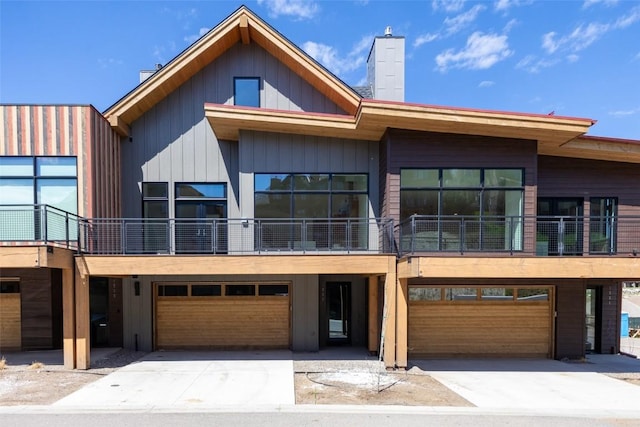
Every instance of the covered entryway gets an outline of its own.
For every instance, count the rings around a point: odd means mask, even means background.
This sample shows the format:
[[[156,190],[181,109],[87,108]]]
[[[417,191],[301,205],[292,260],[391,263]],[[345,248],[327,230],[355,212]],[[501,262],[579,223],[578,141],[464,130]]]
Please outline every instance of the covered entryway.
[[[191,283],[159,282],[154,284],[155,306],[155,349],[209,349],[290,348],[290,282],[249,283],[227,283],[201,282]]]
[[[552,354],[552,306],[553,293],[551,287],[515,286],[424,286],[410,285],[409,291],[408,349],[410,357],[416,358],[423,357],[435,358],[442,357],[531,357],[550,358]]]

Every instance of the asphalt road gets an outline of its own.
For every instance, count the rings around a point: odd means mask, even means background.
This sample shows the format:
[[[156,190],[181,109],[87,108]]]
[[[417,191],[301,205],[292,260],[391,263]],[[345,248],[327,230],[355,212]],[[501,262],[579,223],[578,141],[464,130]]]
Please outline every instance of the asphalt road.
[[[4,427],[35,427],[46,426],[50,427],[87,426],[95,427],[108,426],[124,427],[128,426],[143,427],[170,426],[225,426],[260,427],[269,426],[294,427],[311,426],[315,427],[362,426],[372,427],[385,426],[421,427],[428,426],[460,426],[489,427],[502,426],[523,427],[544,425],[545,427],[636,426],[640,420],[622,419],[590,418],[557,416],[449,414],[384,414],[308,412],[301,413],[287,412],[244,413],[93,413],[67,414],[63,413],[47,414],[42,413],[0,414],[0,425]]]

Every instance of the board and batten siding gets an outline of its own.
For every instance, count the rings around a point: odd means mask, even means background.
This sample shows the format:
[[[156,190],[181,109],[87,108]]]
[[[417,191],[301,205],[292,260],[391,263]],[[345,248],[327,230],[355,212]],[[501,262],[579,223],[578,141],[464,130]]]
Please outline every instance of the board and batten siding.
[[[78,200],[78,215],[86,217],[120,217],[120,139],[102,115],[90,105],[0,105],[0,156],[77,156]]]
[[[169,200],[174,200],[175,182],[212,182],[227,183],[227,195],[228,217],[240,217],[238,198],[242,192],[239,187],[238,146],[236,142],[218,140],[204,115],[204,103],[233,104],[234,77],[260,77],[260,100],[262,108],[327,113],[344,113],[340,108],[270,54],[253,42],[248,45],[237,44],[171,93],[131,125],[131,138],[124,140],[122,150],[123,176],[123,204],[125,217],[141,217],[141,182],[169,182]],[[174,217],[174,205],[170,203],[169,217]]]
[[[640,168],[637,164],[578,159],[568,159],[561,157],[540,156],[538,160],[538,197],[557,197],[584,198],[584,212],[588,215],[590,197],[618,197],[618,215],[622,216],[631,215],[640,216]]]
[[[369,217],[379,216],[378,203],[378,142],[372,142],[314,136],[248,131],[241,131],[239,144],[240,148],[239,158],[240,162],[241,217],[254,218],[254,173],[278,173],[282,174],[293,173],[368,173]]]
[[[386,200],[382,202],[386,210],[384,214],[393,218],[397,224],[400,220],[400,172],[402,168],[524,168],[525,174],[524,215],[533,215],[536,208],[537,143],[535,141],[468,135],[410,131],[391,129],[386,136],[386,144],[387,167]]]

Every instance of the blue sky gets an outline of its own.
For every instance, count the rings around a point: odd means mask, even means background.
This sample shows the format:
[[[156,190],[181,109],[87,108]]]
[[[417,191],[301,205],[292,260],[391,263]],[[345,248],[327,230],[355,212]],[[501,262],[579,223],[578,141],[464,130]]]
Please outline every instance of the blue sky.
[[[485,109],[586,117],[598,120],[588,134],[640,140],[640,1],[604,0],[557,1],[503,0],[477,2],[460,0],[396,1],[365,0],[337,1],[260,0],[243,2],[286,37],[305,50],[347,83],[353,85],[362,84],[366,74],[366,60],[373,36],[383,34],[386,26],[392,26],[394,36],[406,36],[406,102]],[[0,103],[54,103],[93,104],[101,112],[137,85],[140,70],[166,63],[244,3],[228,1],[65,1],[2,1],[0,5]]]

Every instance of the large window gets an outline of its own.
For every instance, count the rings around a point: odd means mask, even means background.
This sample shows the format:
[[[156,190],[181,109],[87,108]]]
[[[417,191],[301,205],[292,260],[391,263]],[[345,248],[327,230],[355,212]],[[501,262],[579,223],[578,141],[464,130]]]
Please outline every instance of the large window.
[[[0,205],[26,205],[45,204],[72,214],[77,214],[78,210],[77,199],[77,162],[76,157],[57,157],[1,156],[0,161]],[[5,208],[2,214],[0,237],[6,240],[29,240],[45,238],[49,240],[64,240],[68,237],[72,240],[76,238],[77,231],[75,226],[67,226],[65,215],[61,212],[55,210],[47,211],[46,224],[37,212],[27,206],[13,208],[17,212],[10,212]],[[46,236],[42,235],[46,228]]]
[[[281,219],[286,221],[273,222],[269,227],[265,227],[259,241],[261,247],[316,249],[364,248],[367,242],[368,194],[368,176],[364,174],[255,174],[255,217],[259,219]]]
[[[260,107],[260,79],[257,77],[236,77],[234,80],[234,105],[241,106],[256,107]]]
[[[400,217],[402,222],[413,215],[427,216],[419,220],[420,229],[416,230],[420,235],[414,237],[423,247],[415,250],[522,250],[522,226],[524,182],[522,169],[401,169]]]
[[[143,251],[152,253],[159,252],[167,252],[169,247],[170,236],[168,219],[169,215],[168,209],[169,205],[168,184],[165,182],[142,182],[142,189],[143,211],[143,218],[158,221],[145,221],[143,237],[144,247]]]

